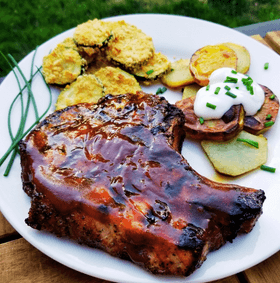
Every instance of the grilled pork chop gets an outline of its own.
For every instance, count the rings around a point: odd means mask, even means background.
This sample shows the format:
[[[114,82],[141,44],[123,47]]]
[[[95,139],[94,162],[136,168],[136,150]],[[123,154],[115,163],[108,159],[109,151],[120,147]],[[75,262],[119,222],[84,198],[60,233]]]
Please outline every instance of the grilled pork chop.
[[[62,237],[69,237],[83,244],[102,249],[114,256],[129,259],[156,274],[189,275],[203,263],[208,252],[219,248],[228,241],[232,241],[239,233],[249,233],[262,211],[262,205],[265,198],[263,191],[230,184],[220,184],[207,179],[194,171],[180,153],[184,135],[183,131],[184,115],[179,109],[167,102],[163,97],[140,93],[104,97],[95,105],[81,104],[63,109],[53,113],[43,121],[20,143],[23,189],[31,198],[31,206],[26,223],[36,229],[48,231]]]

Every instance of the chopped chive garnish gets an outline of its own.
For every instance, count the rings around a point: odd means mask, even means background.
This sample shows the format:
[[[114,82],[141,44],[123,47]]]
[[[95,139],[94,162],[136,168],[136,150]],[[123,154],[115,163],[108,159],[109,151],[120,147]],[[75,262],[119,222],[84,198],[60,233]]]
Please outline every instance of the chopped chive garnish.
[[[203,124],[204,123],[204,119],[205,118],[201,117],[199,119],[200,124]]]
[[[153,73],[154,71],[155,70],[150,70],[145,73],[148,75],[149,75]]]
[[[225,81],[223,82],[226,83],[237,83],[238,82],[238,78],[234,78],[234,77],[227,76]]]
[[[269,63],[268,62],[264,64],[264,69],[267,70],[269,66]]]
[[[168,89],[166,87],[162,87],[162,88],[159,87],[156,92],[156,94],[162,94]]]
[[[231,73],[236,74],[237,74],[237,71],[233,70],[232,69]]]
[[[269,113],[266,117],[266,120],[270,120],[272,117],[271,113],[270,115]]]
[[[276,169],[277,168],[270,167],[265,165],[261,165],[260,168],[261,169],[268,172],[275,173]]]
[[[209,91],[210,87],[210,85],[207,85],[206,87],[206,91]]]
[[[237,141],[239,141],[247,143],[257,148],[259,148],[259,146],[258,142],[248,139],[245,139],[237,138]]]
[[[234,87],[237,89],[239,89],[239,87]]]
[[[206,105],[207,107],[212,109],[215,110],[216,109],[216,105],[214,105],[210,103],[207,102]]]
[[[273,125],[274,123],[274,121],[268,121],[270,122],[266,122],[264,125],[265,127],[269,127]]]
[[[224,88],[229,91],[231,88],[230,87],[226,85]]]
[[[214,94],[218,94],[221,88],[219,87],[218,86],[215,90]]]
[[[225,94],[233,98],[236,98],[238,96],[236,95],[231,92],[227,91]]]
[[[272,100],[275,98],[275,94],[272,94],[270,97],[271,101]]]

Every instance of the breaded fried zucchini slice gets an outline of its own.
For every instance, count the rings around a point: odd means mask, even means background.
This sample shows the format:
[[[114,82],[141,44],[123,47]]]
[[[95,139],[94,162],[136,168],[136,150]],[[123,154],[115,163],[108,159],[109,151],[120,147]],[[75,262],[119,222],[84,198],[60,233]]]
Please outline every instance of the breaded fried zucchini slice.
[[[72,38],[66,38],[63,42],[58,44],[50,54],[46,55],[43,59],[42,72],[47,83],[52,84],[64,85],[73,82],[80,75],[82,71],[82,67],[86,64],[85,60],[81,57],[75,44]]]
[[[90,74],[85,74],[78,77],[76,81],[69,85],[65,87],[65,88],[59,95],[56,104],[56,110],[64,108],[68,106],[75,105],[79,103],[96,103],[104,94],[104,89],[102,84],[99,79],[95,76]]]
[[[149,59],[147,63],[136,69],[131,72],[133,73],[138,80],[148,85],[161,78],[164,74],[170,70],[171,63],[168,58],[164,55],[162,53],[158,52],[159,53],[156,53]]]
[[[101,20],[95,19],[93,20],[88,20],[88,21],[77,26],[74,32],[74,39],[76,43],[78,46],[91,47],[96,48],[94,47],[100,48],[106,46],[108,43],[112,38],[112,34],[110,28],[110,24],[107,22]]]
[[[257,135],[261,134],[265,132],[271,128],[274,124],[276,120],[278,114],[279,108],[279,101],[276,95],[268,88],[266,86],[260,85],[263,89],[265,93],[265,99],[263,104],[260,110],[253,116],[245,116],[244,123],[244,130],[252,134]]]
[[[141,88],[134,76],[124,71],[117,67],[112,67],[108,66],[106,67],[101,69],[95,73],[95,76],[100,79],[104,87],[105,95],[110,94],[115,95],[129,93],[136,93],[137,91],[141,91]]]
[[[249,51],[243,46],[241,46],[241,45],[229,42],[225,42],[227,43],[222,43],[232,49],[236,54],[238,59],[237,62],[237,72],[245,74],[246,73],[249,71],[251,60]]]
[[[213,71],[223,67],[228,67],[237,70],[237,56],[235,52],[230,48],[222,44],[218,44],[216,45],[208,45],[196,51],[192,56],[190,62],[190,70],[194,76],[195,80],[199,85],[204,86],[208,85],[209,81],[209,78]]]
[[[190,61],[190,59],[181,59],[171,63],[171,67],[170,71],[161,78],[162,83],[169,87],[176,88],[176,87],[180,87],[194,83],[195,81],[193,74],[190,71],[189,65]]]
[[[98,51],[94,59],[88,66],[87,70],[86,71],[87,74],[95,74],[99,69],[104,68],[108,66],[114,67],[114,66],[107,58],[105,52],[98,50]]]
[[[196,116],[194,112],[194,106],[195,96],[191,96],[175,103],[176,106],[182,110],[185,116],[185,120],[184,129],[187,137],[198,140],[207,140],[224,141],[229,140],[236,136],[243,128],[244,122],[244,110],[242,105],[234,105],[225,113],[221,119],[201,120],[201,118]]]
[[[147,35],[135,26],[127,23],[123,20],[121,21],[111,22],[111,27],[113,34],[113,40],[109,42],[106,52],[109,59],[117,65],[124,69],[129,70],[135,69],[146,63],[154,54],[154,47],[153,42],[151,37]]]

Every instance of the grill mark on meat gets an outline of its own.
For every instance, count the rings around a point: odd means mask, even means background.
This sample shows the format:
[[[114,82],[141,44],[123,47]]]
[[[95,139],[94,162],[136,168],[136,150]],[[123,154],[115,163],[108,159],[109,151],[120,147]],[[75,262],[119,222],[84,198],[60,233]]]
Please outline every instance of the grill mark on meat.
[[[157,274],[188,275],[201,265],[209,251],[219,248],[227,241],[231,241],[239,233],[246,233],[250,231],[262,212],[262,204],[265,198],[263,191],[229,184],[220,184],[209,180],[194,171],[180,153],[184,135],[183,130],[184,114],[161,97],[140,93],[115,96],[105,96],[95,105],[81,104],[63,109],[52,114],[37,126],[20,144],[23,188],[32,200],[27,224],[34,228],[46,230],[61,236],[66,236],[85,244],[103,249],[113,255],[127,258]]]

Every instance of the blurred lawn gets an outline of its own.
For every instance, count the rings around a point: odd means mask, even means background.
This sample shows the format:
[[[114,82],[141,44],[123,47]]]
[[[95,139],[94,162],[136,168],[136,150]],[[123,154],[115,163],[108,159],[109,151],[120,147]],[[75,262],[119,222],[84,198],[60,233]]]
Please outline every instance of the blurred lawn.
[[[18,62],[37,46],[54,36],[81,23],[94,18],[101,18],[118,15],[140,13],[157,13],[183,15],[203,19],[221,24],[230,27],[234,27],[272,20],[280,18],[279,0],[261,0],[257,1],[247,0],[177,0],[170,1],[164,0],[53,0],[31,0],[27,1],[9,0],[0,0],[0,24],[1,28],[0,37],[0,50],[6,55],[10,52]],[[6,75],[9,70],[9,68],[1,56],[0,59],[0,76]]]

